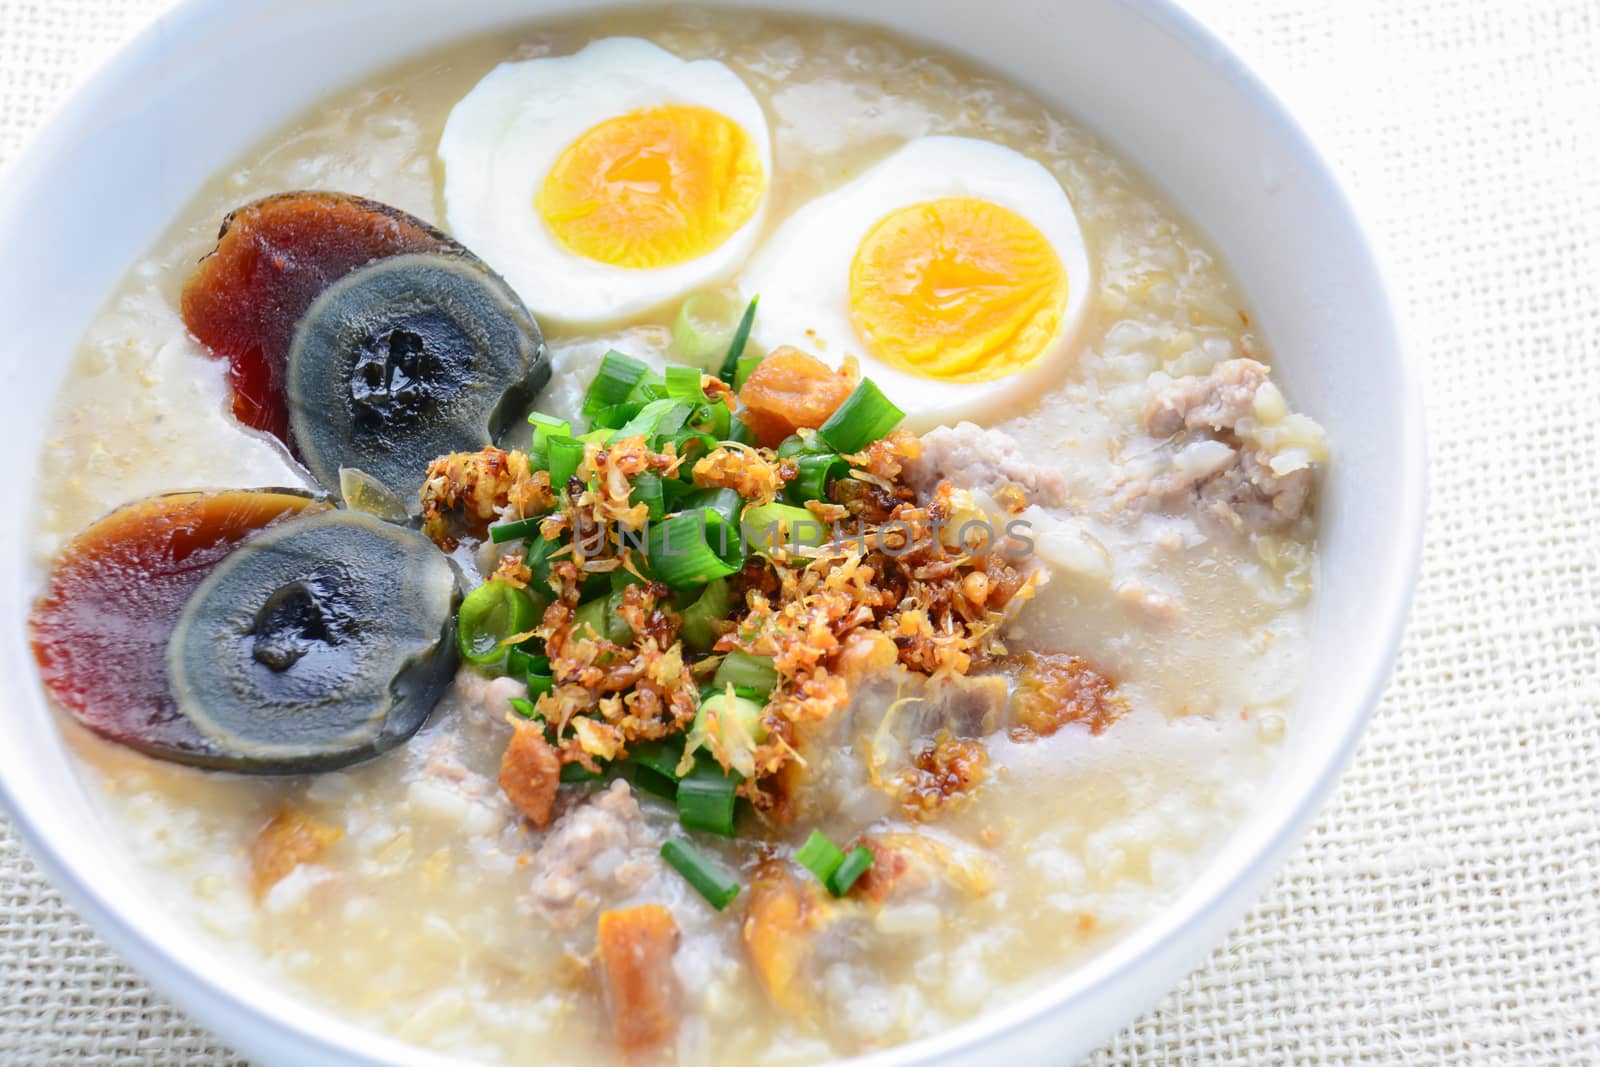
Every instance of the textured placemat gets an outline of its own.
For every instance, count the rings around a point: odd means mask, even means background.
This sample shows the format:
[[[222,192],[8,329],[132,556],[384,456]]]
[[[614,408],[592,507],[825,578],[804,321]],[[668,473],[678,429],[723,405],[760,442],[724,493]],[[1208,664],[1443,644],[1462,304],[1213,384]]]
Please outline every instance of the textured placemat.
[[[1592,0],[1194,0],[1194,6],[1286,95],[1354,185],[1387,252],[1418,355],[1427,362],[1433,485],[1425,572],[1405,649],[1386,698],[1333,803],[1272,891],[1205,967],[1091,1061],[1098,1065],[1222,1063],[1600,1064],[1600,430],[1600,6]],[[157,997],[75,918],[0,824],[0,1062],[11,1064],[232,1063],[234,1058]],[[79,76],[162,5],[156,0],[0,0],[0,160],[4,160]]]

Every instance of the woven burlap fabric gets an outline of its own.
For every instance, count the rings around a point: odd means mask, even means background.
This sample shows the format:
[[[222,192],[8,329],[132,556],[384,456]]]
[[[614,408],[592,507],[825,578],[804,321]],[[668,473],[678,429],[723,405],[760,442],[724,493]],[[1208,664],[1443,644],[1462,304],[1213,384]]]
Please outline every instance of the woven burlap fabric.
[[[1319,822],[1268,895],[1202,969],[1093,1059],[1098,1066],[1219,1063],[1600,1064],[1600,429],[1600,2],[1540,0],[1499,5],[1468,0],[1208,0],[1194,4],[1288,99],[1353,186],[1382,245],[1427,383],[1433,493],[1422,586],[1395,676],[1354,763]],[[0,1064],[232,1063],[235,1058],[157,997],[66,908],[11,835],[0,826]],[[0,160],[7,159],[77,78],[162,6],[151,0],[0,0]]]

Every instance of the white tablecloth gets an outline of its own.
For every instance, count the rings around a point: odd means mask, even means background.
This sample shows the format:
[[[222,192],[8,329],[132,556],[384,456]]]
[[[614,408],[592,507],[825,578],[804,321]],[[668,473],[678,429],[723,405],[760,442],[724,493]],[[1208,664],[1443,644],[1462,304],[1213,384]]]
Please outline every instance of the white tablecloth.
[[[1600,433],[1593,422],[1600,411],[1600,2],[1584,0],[1192,0],[1287,98],[1350,181],[1388,253],[1417,354],[1426,362],[1433,493],[1423,579],[1405,648],[1383,704],[1336,796],[1275,887],[1201,970],[1091,1061],[1100,1065],[1223,1063],[1600,1064]],[[0,1063],[232,1063],[234,1057],[156,996],[69,911],[0,824]],[[162,0],[0,0],[0,161],[6,160],[73,82],[162,6]]]

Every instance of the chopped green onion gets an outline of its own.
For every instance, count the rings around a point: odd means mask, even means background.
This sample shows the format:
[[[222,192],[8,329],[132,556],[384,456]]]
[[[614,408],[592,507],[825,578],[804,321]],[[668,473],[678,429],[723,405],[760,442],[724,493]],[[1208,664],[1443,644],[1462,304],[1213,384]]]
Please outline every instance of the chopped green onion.
[[[730,685],[737,690],[754,690],[765,696],[777,685],[778,676],[771,656],[759,656],[736,650],[727,654],[714,675],[713,684],[720,689]]]
[[[621,594],[615,591],[580,604],[572,619],[575,632],[587,627],[594,639],[603,639],[619,645],[625,645],[632,642],[634,635],[630,626],[617,610]]]
[[[507,652],[503,644],[506,639],[532,629],[538,622],[537,605],[532,595],[502,579],[491,579],[470,592],[463,600],[458,613],[458,643],[462,657],[475,664],[494,664],[506,658]]]
[[[725,579],[720,578],[705,585],[697,599],[682,611],[679,635],[687,647],[696,652],[709,652],[721,633],[714,623],[726,621],[732,607],[729,584]]]
[[[531,653],[523,647],[512,647],[508,653],[506,663],[507,674],[513,677],[521,677],[531,672],[548,674],[550,669],[548,657]],[[524,642],[525,647],[530,642]]]
[[[817,436],[817,432],[810,429],[802,429],[783,440],[775,451],[780,459],[806,455],[830,455],[835,454],[834,450]]]
[[[526,718],[531,720],[540,718],[534,701],[521,698],[511,698],[509,702],[514,711]]]
[[[741,355],[737,361],[735,375],[732,384],[736,392],[741,390],[752,372],[764,359],[764,355]]]
[[[745,539],[752,551],[770,559],[780,547],[788,551],[804,546],[813,547],[826,543],[829,534],[828,527],[804,508],[776,502],[746,508],[742,522],[742,528]]]
[[[524,564],[529,567],[532,574],[531,587],[543,590],[549,590],[551,560],[562,547],[558,540],[551,540],[538,535],[530,535],[525,543],[524,552]]]
[[[606,619],[608,603],[608,596],[581,603],[573,615],[573,630],[580,637],[591,639],[602,639],[606,637],[607,628]],[[590,632],[587,636],[581,632],[585,628]]]
[[[668,396],[674,399],[704,404],[707,400],[703,385],[703,374],[699,368],[679,365],[669,365],[664,371],[665,385]]]
[[[652,573],[672,588],[682,589],[700,585],[736,572],[744,560],[738,535],[716,510],[701,508],[679,512],[649,526],[646,548],[646,561]]]
[[[872,866],[874,855],[871,850],[863,846],[858,846],[845,856],[841,863],[830,876],[825,879],[824,883],[830,894],[837,898],[845,895],[860,876]]]
[[[798,456],[798,475],[785,485],[785,496],[794,503],[801,504],[810,500],[826,500],[826,488],[831,482],[847,475],[850,468],[850,464],[837,454],[813,454],[805,453]]]
[[[677,769],[682,759],[684,745],[682,735],[658,741],[647,741],[629,746],[628,759],[637,766],[646,767],[671,780],[675,783],[679,777]]]
[[[675,839],[663,843],[660,852],[662,859],[677,872],[718,911],[724,910],[738,895],[742,887],[686,840]]]
[[[659,437],[669,437],[681,429],[693,413],[693,406],[680,400],[664,398],[649,402],[625,424],[616,430],[617,439],[643,435],[653,447]]]
[[[647,514],[650,521],[658,520],[664,516],[665,510],[663,479],[660,473],[655,471],[643,471],[633,478],[629,498],[632,504],[644,503],[648,510]]]
[[[534,537],[538,535],[542,516],[497,523],[488,527],[492,541],[497,544]]]
[[[736,798],[735,791],[740,780],[738,775],[724,770],[715,760],[703,755],[697,758],[691,771],[679,779],[676,797],[680,824],[686,828],[714,833],[729,837],[733,836]]]
[[[536,698],[554,689],[554,681],[552,676],[548,674],[538,673],[530,671],[524,676],[531,696]]]
[[[704,433],[719,440],[725,440],[731,428],[732,416],[729,406],[720,399],[699,405],[688,425],[693,430]]]
[[[582,580],[580,587],[579,601],[587,601],[597,598],[603,598],[607,596],[613,591],[609,574],[600,572],[586,574]]]
[[[639,413],[645,406],[644,402],[625,402],[606,407],[597,412],[591,417],[590,424],[592,429],[609,429],[614,430],[622,426]]]
[[[717,438],[705,432],[686,427],[671,439],[679,456],[685,458],[684,470],[692,466],[691,460],[715,450],[721,443]]]
[[[730,418],[730,426],[725,439],[737,443],[749,445],[754,445],[757,440],[752,429],[742,420],[738,418]]]
[[[709,371],[718,368],[728,345],[741,309],[737,298],[723,290],[691,294],[681,305],[672,330],[672,349],[676,356],[688,363]]]
[[[633,781],[636,786],[654,795],[666,800],[675,802],[677,791],[677,782],[646,766],[636,766],[633,771]]]
[[[602,427],[597,429],[592,429],[588,432],[578,436],[577,440],[585,444],[593,443],[603,446],[609,443],[616,435],[615,429]]]
[[[605,354],[586,394],[582,412],[585,417],[590,417],[607,407],[624,402],[637,384],[644,378],[648,371],[647,365],[614,349]]]
[[[571,437],[572,430],[569,422],[535,412],[528,415],[528,421],[533,427],[533,433],[529,451],[530,456],[547,456],[548,442],[553,437]]]
[[[718,373],[720,379],[731,386],[735,381],[739,359],[743,355],[753,324],[759,299],[759,295],[752,298],[744,310]]]
[[[564,783],[579,783],[596,781],[604,777],[604,771],[597,772],[589,770],[579,763],[569,763],[562,766],[560,771],[559,780]]]
[[[771,689],[758,692],[761,702],[742,695],[725,687],[704,696],[688,734],[688,744],[691,749],[709,749],[728,762],[736,784],[739,776],[751,776],[755,773],[754,750],[768,739],[768,731],[763,721],[762,705]],[[713,759],[710,763],[719,776],[722,768]]]
[[[549,472],[552,487],[558,496],[563,496],[566,492],[569,481],[575,474],[583,459],[586,445],[581,441],[568,437],[555,437],[548,441]]]
[[[694,491],[687,495],[680,506],[681,511],[707,510],[714,511],[730,526],[736,525],[745,504],[736,491],[728,488],[708,488]]]
[[[606,639],[616,644],[625,645],[632,643],[635,635],[631,627],[619,610],[622,597],[621,588],[614,588],[604,601],[605,607],[604,625]]]
[[[871,443],[884,437],[903,420],[904,414],[890,402],[870,379],[862,379],[841,405],[824,423],[818,432],[819,436],[841,454],[857,453]]]
[[[836,845],[819,831],[813,830],[806,842],[795,854],[795,860],[814,874],[817,879],[825,885],[845,861],[845,853]]]

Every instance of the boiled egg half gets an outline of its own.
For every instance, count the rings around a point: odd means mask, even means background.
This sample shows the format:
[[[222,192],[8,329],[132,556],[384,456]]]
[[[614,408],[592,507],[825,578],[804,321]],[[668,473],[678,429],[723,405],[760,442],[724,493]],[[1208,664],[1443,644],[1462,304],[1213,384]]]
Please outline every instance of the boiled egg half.
[[[911,141],[853,180],[798,209],[756,255],[739,283],[746,296],[761,296],[754,337],[768,348],[783,344],[799,347],[836,366],[847,356],[858,357],[863,377],[871,378],[907,416],[906,426],[918,431],[943,423],[993,415],[1046,387],[1059,372],[1087,303],[1091,280],[1089,257],[1076,215],[1060,183],[1044,166],[1009,148],[972,138],[935,136]]]
[[[643,39],[609,38],[592,42],[576,54],[500,64],[452,109],[439,143],[447,221],[453,235],[501,273],[536,316],[561,325],[593,326],[628,318],[731,275],[751,252],[764,214],[772,169],[770,136],[761,106],[739,77],[716,60],[687,61]]]

